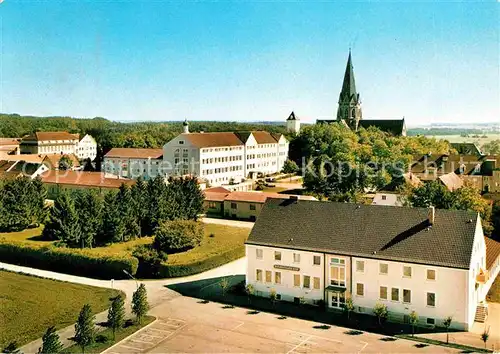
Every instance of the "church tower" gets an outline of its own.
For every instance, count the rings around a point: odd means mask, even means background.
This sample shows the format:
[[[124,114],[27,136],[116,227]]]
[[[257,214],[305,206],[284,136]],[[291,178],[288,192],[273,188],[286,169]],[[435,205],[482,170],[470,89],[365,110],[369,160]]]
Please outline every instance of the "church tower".
[[[300,121],[296,116],[293,111],[292,111],[286,121],[286,126],[287,132],[297,135],[300,131]]]
[[[344,121],[353,131],[357,131],[359,125],[359,121],[362,119],[361,102],[359,93],[356,92],[354,73],[351,56],[351,52],[350,49],[346,68],[341,92],[339,98],[337,116],[337,121]]]

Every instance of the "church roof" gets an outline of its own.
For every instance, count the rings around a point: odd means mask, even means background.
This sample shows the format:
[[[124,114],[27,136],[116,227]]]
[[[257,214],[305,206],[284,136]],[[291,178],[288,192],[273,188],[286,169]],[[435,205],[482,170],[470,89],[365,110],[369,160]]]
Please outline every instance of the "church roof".
[[[340,95],[340,101],[347,99],[350,101],[354,100],[357,101],[359,97],[358,96],[356,89],[354,73],[352,62],[351,53],[349,50],[349,54],[345,72],[344,77],[342,88]]]
[[[293,120],[297,120],[297,119],[293,111],[292,111],[287,119],[287,121]]]
[[[404,119],[393,119],[389,120],[383,119],[361,119],[358,126],[366,129],[372,126],[377,128],[381,130],[392,134],[396,136],[402,135],[405,129],[405,123]]]

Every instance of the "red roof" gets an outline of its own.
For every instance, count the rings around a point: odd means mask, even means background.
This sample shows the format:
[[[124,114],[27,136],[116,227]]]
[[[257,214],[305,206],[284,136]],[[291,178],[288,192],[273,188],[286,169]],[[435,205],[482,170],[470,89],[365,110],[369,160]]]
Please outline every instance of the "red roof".
[[[78,137],[73,134],[67,133],[69,132],[37,132],[22,139],[24,141],[44,141],[65,140],[78,140]]]
[[[113,148],[104,156],[110,158],[127,158],[148,159],[148,158],[155,159],[160,159],[163,155],[163,149],[155,149],[123,148]]]
[[[193,145],[199,148],[208,147],[231,146],[240,146],[245,144],[241,141],[235,133],[231,132],[212,132],[210,133],[191,133],[181,134],[186,139]]]
[[[225,198],[227,195],[227,193],[209,192],[208,193],[205,189],[204,193],[206,202],[207,201],[216,202],[223,202]]]
[[[275,144],[278,142],[277,141],[269,132],[263,131],[252,131],[252,134],[256,140],[258,144]]]
[[[52,170],[44,172],[40,175],[43,183],[61,184],[70,185],[94,187],[113,188],[118,188],[123,184],[133,184],[134,181],[122,178],[112,178],[106,177],[104,172],[97,172],[75,171],[68,170],[64,171],[56,170]]]
[[[486,268],[489,269],[494,263],[499,256],[500,254],[500,242],[498,242],[488,237],[485,237],[486,251]]]
[[[220,187],[215,187],[207,188],[206,187],[205,192],[219,193],[223,193],[227,194],[231,191],[223,187],[218,186]]]

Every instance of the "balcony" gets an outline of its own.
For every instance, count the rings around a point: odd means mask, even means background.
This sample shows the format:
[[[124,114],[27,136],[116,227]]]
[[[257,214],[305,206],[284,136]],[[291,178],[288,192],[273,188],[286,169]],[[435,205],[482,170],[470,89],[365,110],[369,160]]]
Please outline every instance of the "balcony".
[[[486,283],[489,279],[488,272],[489,271],[481,269],[479,273],[476,277],[476,282],[482,284]]]

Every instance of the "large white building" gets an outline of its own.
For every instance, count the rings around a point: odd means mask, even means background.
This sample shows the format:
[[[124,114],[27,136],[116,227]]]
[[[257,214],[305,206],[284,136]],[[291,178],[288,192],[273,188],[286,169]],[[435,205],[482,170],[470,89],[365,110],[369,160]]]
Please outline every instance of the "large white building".
[[[87,134],[80,141],[79,134],[71,134],[67,132],[62,131],[58,132],[38,132],[22,138],[19,146],[20,154],[63,155],[74,154],[81,160],[89,158],[93,161],[97,154],[97,144],[94,138]]]
[[[103,161],[103,171],[110,174],[125,178],[136,179],[140,177],[146,180],[151,179],[159,175],[165,175],[161,170],[163,159],[162,157],[163,153],[163,149],[149,149],[127,148],[112,148],[109,152],[105,154]]]
[[[288,156],[288,142],[284,135],[271,133],[263,131],[241,132],[234,132],[190,133],[187,122],[184,122],[184,132],[164,145],[163,150],[164,168],[171,168],[167,175],[182,175],[191,174],[206,180],[212,185],[219,185],[239,182],[243,179],[248,178],[257,173],[270,174],[280,172]]]
[[[486,295],[500,268],[499,261],[500,243],[484,237],[479,215],[473,212],[354,204],[268,199],[246,243],[247,267],[246,282],[254,286],[256,295],[268,296],[273,288],[281,300],[299,302],[303,299],[310,303],[325,303],[328,309],[343,309],[347,297],[352,297],[356,312],[372,314],[376,303],[386,304],[389,314],[389,320],[407,322],[412,311],[419,315],[419,326],[442,326],[445,317],[452,316],[452,328],[469,330],[477,317],[484,308]]]

